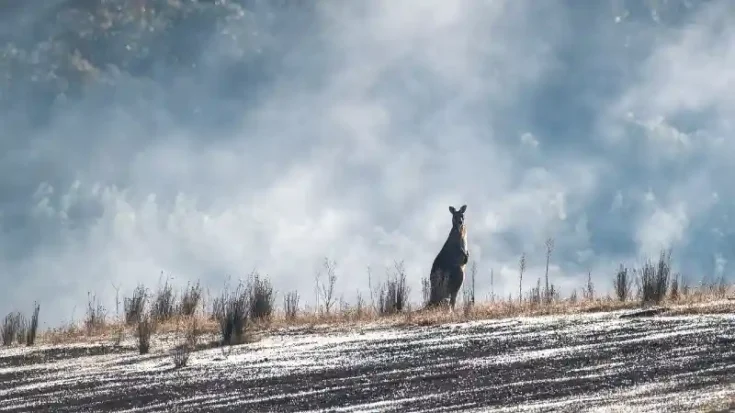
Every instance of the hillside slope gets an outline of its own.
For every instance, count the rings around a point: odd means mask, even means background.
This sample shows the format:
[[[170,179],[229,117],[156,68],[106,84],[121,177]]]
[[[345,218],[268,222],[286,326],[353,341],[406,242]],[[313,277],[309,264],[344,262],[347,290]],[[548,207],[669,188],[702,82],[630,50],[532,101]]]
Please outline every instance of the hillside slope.
[[[729,315],[667,316],[648,318],[619,318],[620,312],[590,315],[526,318],[401,329],[376,328],[351,333],[291,331],[267,337],[256,343],[234,347],[227,357],[219,348],[193,353],[188,366],[175,370],[162,336],[153,354],[139,357],[132,347],[115,348],[108,345],[79,345],[67,348],[16,349],[0,350],[0,412],[18,412],[30,410],[65,412],[87,411],[217,411],[491,411],[581,411],[628,407],[636,411],[690,412],[735,396],[732,378],[735,373],[735,317]]]

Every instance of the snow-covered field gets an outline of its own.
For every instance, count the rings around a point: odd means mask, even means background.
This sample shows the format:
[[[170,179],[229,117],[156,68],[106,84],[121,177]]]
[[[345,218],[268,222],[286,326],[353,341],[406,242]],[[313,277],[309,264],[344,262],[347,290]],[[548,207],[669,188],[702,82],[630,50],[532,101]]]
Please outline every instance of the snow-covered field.
[[[408,328],[374,328],[351,332],[313,333],[294,331],[264,337],[260,342],[234,347],[227,357],[218,347],[193,353],[187,367],[174,369],[169,349],[178,341],[159,337],[150,355],[138,356],[131,341],[118,348],[106,343],[55,347],[13,348],[0,350],[0,411],[106,412],[283,411],[403,411],[632,411],[691,412],[708,403],[735,395],[735,315],[664,316],[620,319],[620,312],[557,317],[541,317]]]

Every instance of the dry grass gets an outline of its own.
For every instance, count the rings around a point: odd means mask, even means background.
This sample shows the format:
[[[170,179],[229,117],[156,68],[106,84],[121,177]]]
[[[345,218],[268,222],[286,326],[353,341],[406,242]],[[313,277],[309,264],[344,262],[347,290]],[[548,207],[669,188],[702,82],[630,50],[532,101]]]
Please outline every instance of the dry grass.
[[[347,307],[341,311],[326,312],[305,308],[294,314],[276,310],[270,319],[248,322],[246,334],[264,333],[290,328],[302,328],[315,331],[321,328],[338,329],[351,329],[368,323],[386,326],[423,326],[466,321],[556,315],[602,312],[641,308],[641,302],[634,297],[622,302],[617,297],[607,296],[600,298],[556,300],[550,303],[536,302],[528,299],[521,302],[514,298],[489,302],[479,302],[465,310],[458,308],[453,312],[441,307],[436,308],[409,310],[381,316],[380,311],[369,307]],[[691,290],[688,295],[679,295],[677,299],[666,298],[658,304],[668,308],[667,315],[709,314],[735,312],[735,299],[723,298],[723,293],[706,287]],[[137,325],[129,326],[122,320],[116,320],[97,327],[94,335],[89,335],[84,325],[73,324],[39,333],[38,341],[55,344],[105,340],[114,341],[121,333],[135,335]],[[220,334],[221,327],[217,320],[207,313],[193,316],[176,315],[165,321],[156,324],[156,334],[170,334],[182,332],[183,327],[195,322],[198,335]],[[733,297],[731,288],[725,291],[725,296]],[[249,342],[255,340],[252,336],[242,341]]]
[[[730,300],[691,302],[684,302],[675,307],[669,308],[666,314],[671,316],[686,315],[726,314],[729,313],[735,313],[735,300],[730,299]]]
[[[550,315],[562,315],[601,312],[641,308],[640,300],[621,301],[614,297],[595,298],[574,302],[568,299],[555,301],[547,304],[525,300],[520,303],[515,299],[490,302],[478,302],[464,311],[458,309],[452,312],[444,308],[421,309],[384,316],[374,310],[366,309],[359,315],[353,310],[341,313],[324,314],[311,311],[304,311],[294,318],[286,318],[284,314],[277,313],[268,324],[256,324],[255,328],[263,330],[276,330],[285,328],[304,327],[315,329],[319,326],[330,328],[352,328],[358,325],[368,323],[376,323],[388,326],[422,326],[476,320],[483,320]],[[667,314],[679,315],[694,314],[721,313],[735,311],[735,300],[722,300],[715,296],[702,294],[688,296],[677,300],[664,300],[659,305],[670,308]]]
[[[119,335],[136,335],[138,324],[137,322],[132,326],[123,321],[111,321],[100,327],[96,330],[96,334],[92,336],[88,336],[84,328],[77,323],[70,323],[64,326],[48,330],[43,332],[38,335],[37,341],[42,343],[61,344],[67,344],[79,342],[118,341]],[[181,331],[182,325],[190,322],[190,317],[184,316],[176,316],[164,322],[156,323],[155,329],[157,334],[172,334]],[[219,332],[219,327],[216,321],[212,320],[209,316],[193,316],[196,320],[200,334],[213,334]]]
[[[283,294],[283,309],[274,309],[275,294],[268,279],[253,273],[247,283],[240,283],[235,291],[218,295],[207,297],[198,283],[183,290],[178,305],[174,300],[171,285],[165,284],[149,303],[146,287],[139,285],[125,301],[125,312],[112,320],[93,294],[89,296],[85,320],[39,333],[38,341],[55,344],[107,340],[119,344],[125,335],[137,335],[138,319],[142,317],[147,303],[151,304],[152,315],[161,314],[167,317],[154,317],[157,335],[182,332],[182,325],[194,322],[198,333],[241,337],[223,337],[224,342],[235,343],[253,341],[253,334],[271,332],[286,328],[302,328],[315,331],[320,328],[351,329],[368,323],[387,326],[433,325],[461,321],[598,312],[639,308],[654,304],[669,308],[668,314],[678,315],[733,312],[735,308],[735,294],[722,277],[690,286],[683,277],[670,271],[669,256],[662,253],[658,263],[647,261],[640,270],[621,267],[612,277],[613,294],[601,298],[596,292],[590,274],[582,288],[562,300],[555,291],[542,297],[540,279],[536,289],[528,290],[521,300],[516,296],[486,301],[476,301],[474,291],[474,266],[461,299],[463,305],[453,311],[440,307],[412,309],[407,299],[408,289],[402,266],[398,265],[386,284],[395,283],[395,288],[379,288],[375,297],[371,288],[370,303],[365,303],[358,291],[356,304],[352,306],[340,300],[340,305],[334,305],[333,283],[336,279],[335,264],[325,260],[326,283],[317,278],[318,306],[300,308],[298,292],[293,291]],[[391,302],[391,311],[386,311],[386,302]]]
[[[274,331],[285,328],[304,327],[315,331],[321,327],[331,329],[351,329],[368,323],[394,327],[409,326],[424,326],[467,321],[550,315],[567,315],[584,313],[605,312],[641,308],[640,300],[621,301],[612,297],[605,297],[574,302],[569,299],[540,304],[525,300],[520,303],[514,299],[491,302],[479,302],[465,310],[458,309],[453,312],[443,308],[426,308],[383,316],[373,310],[364,310],[360,316],[354,311],[329,314],[310,312],[303,312],[293,319],[288,319],[278,312],[268,324],[255,324],[256,329]],[[670,308],[666,314],[677,315],[725,313],[735,311],[735,300],[722,300],[715,296],[701,294],[678,300],[664,300],[659,305]]]
[[[384,283],[379,283],[374,291],[371,272],[368,267],[368,283],[370,290],[370,303],[366,302],[358,291],[355,305],[348,305],[342,297],[337,297],[334,290],[337,279],[336,262],[325,259],[322,268],[315,276],[316,303],[312,308],[301,308],[299,292],[291,291],[283,294],[283,309],[275,309],[276,294],[269,279],[253,271],[246,282],[240,281],[235,290],[229,293],[226,281],[223,293],[211,295],[204,292],[199,283],[188,285],[177,298],[168,280],[151,296],[143,285],[138,285],[124,301],[124,312],[111,319],[94,294],[88,297],[87,313],[83,324],[74,323],[39,334],[39,342],[63,343],[108,340],[119,344],[125,335],[136,335],[138,322],[148,306],[158,334],[181,332],[181,325],[195,320],[199,333],[221,335],[221,343],[234,344],[250,341],[250,335],[297,327],[314,330],[324,327],[332,329],[350,329],[367,323],[394,326],[431,325],[459,321],[614,311],[658,305],[669,308],[668,314],[698,314],[731,312],[735,308],[732,289],[722,276],[690,286],[682,275],[671,270],[671,253],[663,251],[656,260],[648,260],[638,268],[621,265],[612,275],[609,286],[613,288],[610,295],[600,297],[589,273],[584,283],[567,298],[561,298],[556,287],[545,275],[543,286],[539,277],[534,288],[524,291],[520,282],[525,271],[525,254],[521,256],[519,267],[519,292],[500,300],[493,292],[491,301],[477,301],[475,296],[476,268],[474,261],[460,299],[461,306],[450,312],[446,306],[413,308],[408,298],[409,287],[402,263],[396,262]],[[423,280],[424,304],[431,293],[427,280]],[[547,264],[553,247],[550,241],[547,245]],[[13,319],[7,322],[13,331]]]

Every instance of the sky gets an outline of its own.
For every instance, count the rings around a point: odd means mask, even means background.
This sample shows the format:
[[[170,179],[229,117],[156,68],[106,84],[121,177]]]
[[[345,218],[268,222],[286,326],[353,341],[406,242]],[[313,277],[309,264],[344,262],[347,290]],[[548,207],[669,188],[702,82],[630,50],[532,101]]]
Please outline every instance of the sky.
[[[336,262],[336,290],[347,302],[368,294],[368,267],[374,284],[383,281],[395,261],[403,262],[414,302],[420,302],[421,283],[451,229],[449,206],[467,205],[468,240],[478,296],[518,294],[518,258],[526,253],[525,290],[544,274],[546,239],[555,239],[549,274],[564,296],[581,287],[589,272],[599,292],[609,292],[618,265],[636,266],[670,247],[674,266],[694,285],[704,277],[729,276],[733,235],[731,227],[735,142],[731,138],[735,108],[735,4],[727,0],[611,1],[454,0],[345,2],[323,1],[301,10],[255,0],[221,13],[216,27],[191,24],[169,36],[132,29],[138,43],[117,42],[89,53],[106,56],[107,63],[90,62],[96,80],[80,92],[51,97],[33,91],[33,70],[22,70],[12,90],[23,98],[0,115],[0,311],[31,311],[33,300],[41,303],[42,323],[52,325],[81,318],[91,291],[114,313],[115,291],[128,295],[139,282],[155,290],[162,273],[178,286],[197,280],[216,293],[228,278],[243,278],[255,270],[271,279],[280,306],[283,292],[298,290],[305,305],[313,304],[315,277],[326,257]],[[20,7],[0,35],[18,44],[33,45],[40,29],[58,35],[81,20],[72,11],[51,22],[45,20],[55,2]],[[116,70],[131,53],[147,54],[145,69]],[[54,61],[54,50],[42,47],[35,61]],[[177,52],[179,69],[163,70]]]

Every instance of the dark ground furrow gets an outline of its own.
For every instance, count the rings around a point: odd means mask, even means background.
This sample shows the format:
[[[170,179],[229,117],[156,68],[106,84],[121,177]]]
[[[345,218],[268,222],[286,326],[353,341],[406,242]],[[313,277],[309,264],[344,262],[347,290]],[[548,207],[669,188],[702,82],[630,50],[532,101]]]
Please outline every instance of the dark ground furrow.
[[[0,390],[12,390],[10,395],[44,403],[42,410],[64,412],[91,410],[104,411],[147,406],[157,403],[172,402],[196,395],[235,395],[247,405],[217,405],[216,400],[203,402],[207,411],[293,411],[356,405],[407,398],[415,399],[385,407],[386,410],[450,408],[460,406],[490,407],[531,402],[549,402],[634,388],[643,384],[672,382],[670,392],[691,390],[706,391],[714,386],[730,382],[735,375],[735,349],[731,340],[735,327],[732,319],[716,320],[704,326],[680,319],[658,320],[653,319],[606,325],[604,321],[590,322],[588,327],[568,322],[523,328],[519,323],[502,326],[418,329],[412,337],[325,345],[301,355],[311,364],[293,373],[262,377],[257,374],[279,371],[267,364],[251,366],[221,363],[174,372],[166,369],[131,371],[121,376],[96,377],[82,375],[74,384],[13,390],[19,383],[0,382]],[[49,365],[49,370],[27,373],[24,384],[65,374]],[[77,357],[98,356],[101,350],[76,350]],[[336,357],[343,361],[334,367],[315,367]],[[176,411],[198,411],[196,402],[181,406]],[[697,327],[696,333],[673,334]],[[421,345],[415,341],[439,338]],[[33,356],[26,356],[36,364],[41,363]],[[110,390],[100,394],[101,387]],[[0,411],[15,411],[4,407]]]

